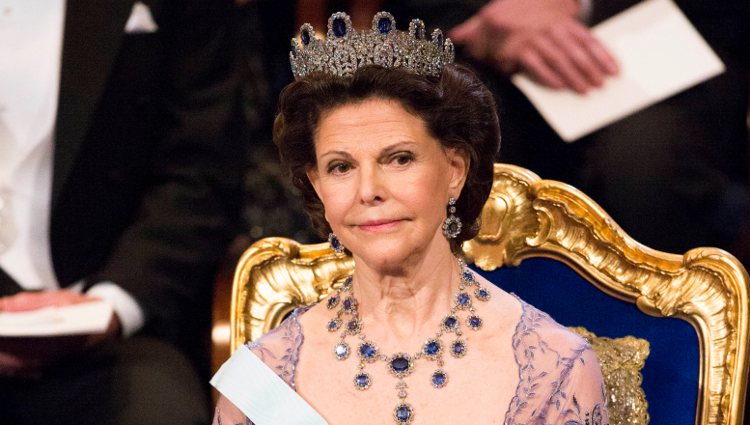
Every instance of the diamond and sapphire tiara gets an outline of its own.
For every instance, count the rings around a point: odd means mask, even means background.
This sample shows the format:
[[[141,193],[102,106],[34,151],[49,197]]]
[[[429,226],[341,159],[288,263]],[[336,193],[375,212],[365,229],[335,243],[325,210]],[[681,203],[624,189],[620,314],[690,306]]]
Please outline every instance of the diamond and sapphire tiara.
[[[293,39],[290,55],[291,69],[296,80],[312,73],[322,72],[337,76],[349,77],[360,67],[373,64],[389,68],[403,68],[420,75],[438,77],[445,65],[453,62],[455,54],[453,45],[450,39],[444,37],[441,30],[435,29],[432,33],[431,39],[427,39],[424,21],[415,19],[410,22],[408,32],[397,30],[395,19],[389,12],[379,12],[373,17],[371,29],[362,31],[354,30],[349,16],[342,12],[336,12],[329,18],[327,36],[324,40],[317,38],[313,27],[308,22],[300,27],[300,43]]]

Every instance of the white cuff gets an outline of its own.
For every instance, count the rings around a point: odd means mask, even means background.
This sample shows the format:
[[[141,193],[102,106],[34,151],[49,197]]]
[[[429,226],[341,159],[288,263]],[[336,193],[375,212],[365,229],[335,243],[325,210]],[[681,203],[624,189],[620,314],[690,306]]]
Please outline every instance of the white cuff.
[[[135,299],[126,291],[116,284],[110,281],[104,281],[94,285],[85,293],[102,299],[111,303],[112,307],[120,322],[123,337],[128,337],[135,333],[143,327],[145,321],[143,311]]]

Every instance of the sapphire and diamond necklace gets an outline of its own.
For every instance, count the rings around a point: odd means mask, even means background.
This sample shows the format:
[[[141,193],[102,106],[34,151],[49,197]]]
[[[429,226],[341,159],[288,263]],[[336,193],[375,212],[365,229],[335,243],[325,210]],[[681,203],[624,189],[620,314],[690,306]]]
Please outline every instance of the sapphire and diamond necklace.
[[[365,391],[373,385],[371,375],[365,371],[366,365],[380,361],[385,362],[390,374],[397,379],[396,389],[399,401],[392,413],[396,424],[410,424],[414,417],[414,407],[407,402],[408,387],[404,379],[414,371],[417,361],[424,359],[435,362],[437,367],[430,377],[430,385],[438,390],[448,384],[448,375],[444,368],[443,356],[446,351],[456,358],[466,356],[468,346],[463,337],[462,323],[472,330],[477,332],[482,326],[482,320],[476,313],[472,295],[479,301],[487,301],[490,297],[489,291],[479,285],[472,272],[460,258],[460,279],[459,290],[454,296],[450,312],[441,320],[438,332],[431,338],[425,341],[420,350],[414,354],[400,352],[389,356],[381,352],[377,345],[366,337],[363,331],[363,325],[358,314],[358,304],[352,293],[352,276],[348,277],[332,296],[326,300],[328,310],[338,309],[336,316],[327,323],[327,331],[332,332],[340,331],[339,341],[334,348],[334,355],[339,360],[346,360],[353,350],[346,341],[347,336],[357,336],[359,340],[355,352],[359,359],[358,370],[353,380],[354,386],[357,390]],[[453,341],[446,345],[441,338],[447,334],[455,335]]]

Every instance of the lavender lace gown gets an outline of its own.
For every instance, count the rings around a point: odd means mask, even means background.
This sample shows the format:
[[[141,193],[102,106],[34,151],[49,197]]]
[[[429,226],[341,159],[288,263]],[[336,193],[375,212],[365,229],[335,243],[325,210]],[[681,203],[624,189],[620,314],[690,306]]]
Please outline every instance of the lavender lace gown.
[[[586,341],[557,323],[546,314],[521,300],[524,309],[516,327],[512,342],[519,373],[519,380],[515,395],[507,408],[498,407],[498,416],[504,413],[503,425],[608,425],[609,421],[604,392],[604,386],[598,361],[592,349]],[[248,343],[244,349],[249,349],[290,386],[296,392],[295,369],[304,337],[298,318],[306,309],[297,309],[278,327],[254,342]],[[217,406],[214,421],[214,425],[252,425],[250,421],[229,402],[222,398]]]

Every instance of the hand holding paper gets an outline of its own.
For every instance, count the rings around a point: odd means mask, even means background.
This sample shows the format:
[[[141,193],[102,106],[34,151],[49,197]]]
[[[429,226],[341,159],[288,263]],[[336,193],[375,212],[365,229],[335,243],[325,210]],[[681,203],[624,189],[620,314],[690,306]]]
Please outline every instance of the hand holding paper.
[[[603,46],[579,20],[579,2],[571,0],[494,0],[474,16],[451,31],[450,36],[454,42],[465,46],[470,55],[479,60],[485,61],[504,73],[511,74],[517,71],[523,72],[540,84],[557,89],[567,88],[583,93],[602,84],[606,76],[618,73],[617,63]]]
[[[669,0],[647,0],[594,27],[593,33],[618,60],[621,70],[618,76],[606,80],[603,86],[582,96],[567,90],[552,90],[537,84],[529,75],[517,74],[511,79],[524,93],[563,140],[572,141],[723,72],[724,66],[720,60],[673,2]]]
[[[54,291],[21,293],[13,296],[0,298],[0,375],[33,377],[41,374],[44,366],[58,359],[73,353],[89,349],[117,336],[119,332],[119,323],[109,304],[91,297],[71,291]]]

